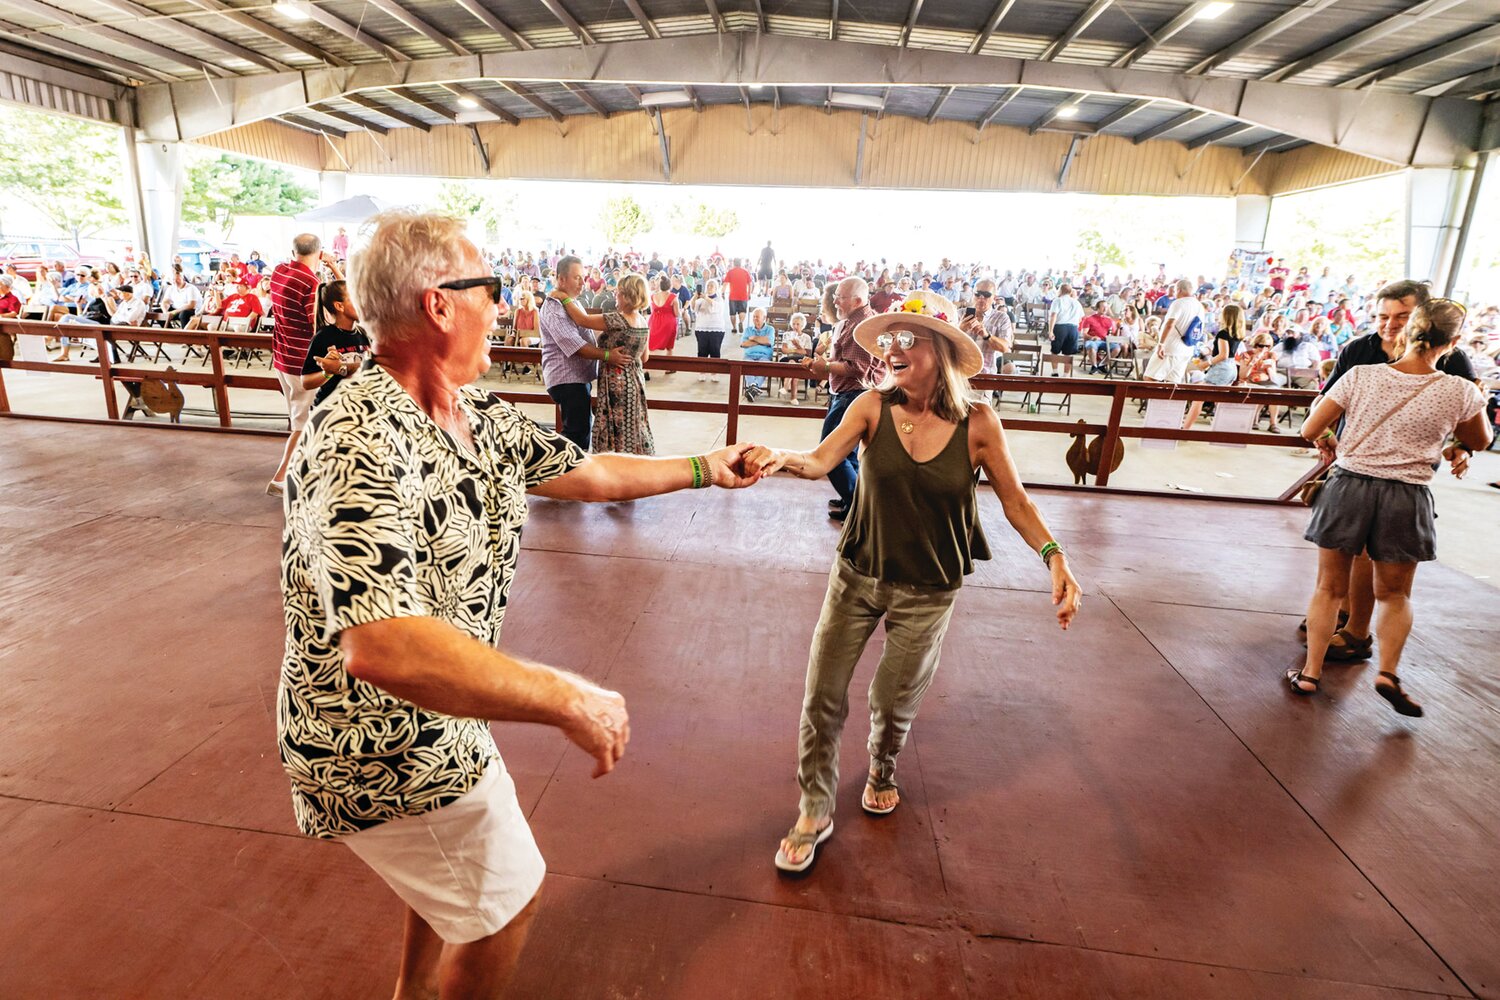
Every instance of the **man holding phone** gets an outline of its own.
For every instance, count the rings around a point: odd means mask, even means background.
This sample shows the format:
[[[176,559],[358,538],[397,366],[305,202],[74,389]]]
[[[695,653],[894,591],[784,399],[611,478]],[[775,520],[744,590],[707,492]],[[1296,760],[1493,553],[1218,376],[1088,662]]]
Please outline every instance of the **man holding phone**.
[[[982,352],[985,372],[997,371],[995,360],[997,355],[1010,351],[1013,341],[1013,325],[1008,311],[1003,304],[995,302],[997,295],[995,281],[985,278],[977,283],[974,293],[974,306],[965,309],[958,327],[974,339]]]

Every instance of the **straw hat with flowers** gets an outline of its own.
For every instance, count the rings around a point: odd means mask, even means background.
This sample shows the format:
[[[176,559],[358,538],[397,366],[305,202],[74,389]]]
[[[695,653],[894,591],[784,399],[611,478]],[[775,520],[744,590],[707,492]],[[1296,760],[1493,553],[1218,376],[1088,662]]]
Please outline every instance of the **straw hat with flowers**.
[[[861,322],[854,331],[855,341],[874,357],[879,358],[883,352],[877,343],[877,337],[889,331],[904,329],[944,338],[952,344],[960,372],[965,379],[983,371],[983,357],[973,338],[959,329],[956,324],[960,317],[959,309],[947,298],[929,291],[916,291],[889,312],[876,315]]]

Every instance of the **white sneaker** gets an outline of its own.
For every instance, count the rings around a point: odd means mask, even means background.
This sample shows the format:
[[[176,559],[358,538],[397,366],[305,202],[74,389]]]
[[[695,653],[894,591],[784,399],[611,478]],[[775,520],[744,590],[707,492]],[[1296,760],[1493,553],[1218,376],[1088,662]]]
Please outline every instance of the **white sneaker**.
[[[794,395],[790,400],[790,405],[795,406],[799,406],[801,401]]]

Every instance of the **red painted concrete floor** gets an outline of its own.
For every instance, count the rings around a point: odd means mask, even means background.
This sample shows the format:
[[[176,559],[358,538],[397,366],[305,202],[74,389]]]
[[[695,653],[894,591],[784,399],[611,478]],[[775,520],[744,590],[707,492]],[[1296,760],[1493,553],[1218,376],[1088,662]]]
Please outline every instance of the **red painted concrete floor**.
[[[1332,669],[1322,698],[1295,700],[1278,680],[1300,651],[1293,635],[1313,566],[1299,510],[1051,493],[1038,497],[1090,594],[1074,631],[1055,630],[1040,565],[1007,530],[992,498],[983,513],[999,556],[969,581],[901,771],[905,802],[888,820],[861,814],[862,690],[879,648],[862,663],[846,745],[839,829],[809,878],[779,878],[770,857],[795,811],[794,750],[805,657],[836,535],[822,514],[825,486],[777,480],[741,494],[700,493],[596,507],[534,501],[503,643],[510,651],[577,670],[626,694],[635,736],[620,770],[599,782],[556,732],[522,725],[495,728],[550,866],[544,905],[512,994],[524,998],[1347,997],[1500,995],[1500,689],[1492,672],[1500,642],[1500,592],[1436,564],[1421,569],[1406,675],[1428,717],[1403,721],[1370,691],[1373,666]],[[272,704],[282,637],[277,585],[280,509],[260,492],[280,445],[264,438],[1,420],[0,433],[0,997],[366,998],[386,996],[394,977],[399,905],[345,849],[297,837],[275,749]]]

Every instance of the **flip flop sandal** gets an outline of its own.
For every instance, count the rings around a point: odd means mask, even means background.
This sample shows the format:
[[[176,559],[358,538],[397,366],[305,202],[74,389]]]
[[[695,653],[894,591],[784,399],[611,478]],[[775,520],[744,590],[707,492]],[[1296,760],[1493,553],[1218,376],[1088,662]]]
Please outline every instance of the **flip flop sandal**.
[[[861,807],[868,814],[875,816],[881,816],[891,814],[897,807],[900,801],[887,808],[878,808],[871,805],[871,800],[866,796],[871,792],[898,791],[897,784],[892,780],[873,777],[867,778],[867,783],[861,797]]]
[[[811,849],[803,860],[795,863],[789,860],[784,851],[779,846],[775,858],[775,866],[782,871],[791,872],[804,872],[813,864],[819,846],[831,837],[833,830],[833,824],[831,820],[829,825],[818,831],[808,832],[797,831],[795,827],[789,831],[787,838],[794,848],[811,847]]]
[[[1373,652],[1373,636],[1361,638],[1353,636],[1345,629],[1341,628],[1334,634],[1325,653],[1325,662],[1356,662],[1370,659]]]
[[[1382,671],[1377,676],[1387,678],[1391,681],[1390,685],[1375,684],[1377,693],[1391,704],[1395,711],[1404,716],[1411,717],[1422,717],[1424,713],[1422,707],[1411,700],[1403,690],[1399,677],[1393,673]]]
[[[1319,691],[1321,678],[1306,676],[1300,669],[1294,668],[1286,671],[1285,677],[1293,693],[1304,696],[1309,696],[1315,694]],[[1311,689],[1305,689],[1300,685],[1304,682],[1314,685]]]

